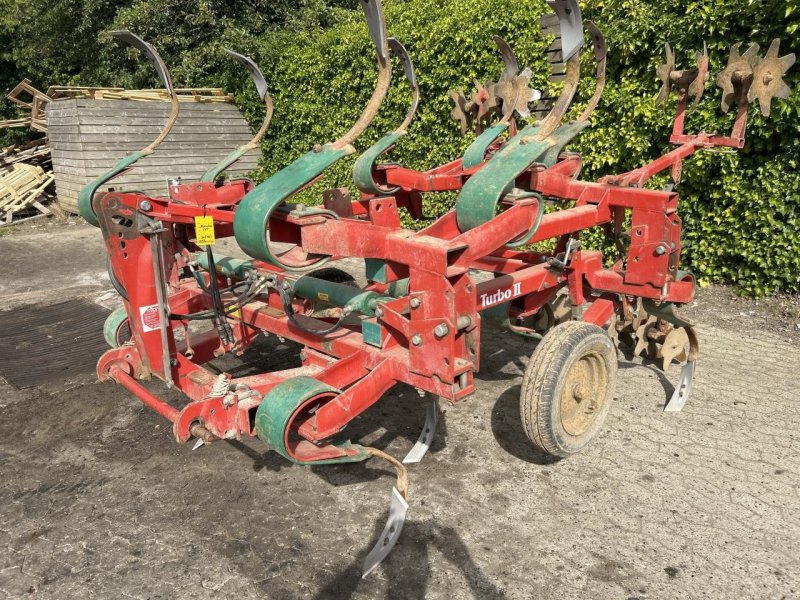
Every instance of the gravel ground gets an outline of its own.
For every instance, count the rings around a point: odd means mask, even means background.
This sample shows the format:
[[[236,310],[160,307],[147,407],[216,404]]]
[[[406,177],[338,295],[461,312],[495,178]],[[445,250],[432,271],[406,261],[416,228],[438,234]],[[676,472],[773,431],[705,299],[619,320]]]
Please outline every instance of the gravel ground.
[[[581,455],[556,463],[532,451],[519,423],[518,397],[522,373],[532,347],[511,335],[486,330],[476,395],[456,407],[447,407],[429,457],[410,470],[410,509],[403,535],[392,555],[368,579],[360,579],[360,564],[384,523],[393,476],[384,463],[312,468],[293,466],[255,441],[217,443],[197,451],[174,443],[167,423],[117,385],[96,383],[91,373],[19,391],[0,381],[0,598],[239,598],[576,598],[663,599],[800,598],[800,425],[795,378],[800,370],[797,298],[778,298],[756,302],[739,298],[726,288],[701,289],[696,302],[683,312],[697,322],[702,349],[693,396],[681,414],[660,411],[677,375],[637,361],[621,360],[616,400],[601,436]],[[0,238],[0,308],[26,309],[29,305],[85,297],[112,307],[116,301],[105,275],[102,240],[94,228],[62,223],[31,228]],[[351,437],[402,456],[410,449],[422,425],[425,407],[414,390],[400,385],[351,426]],[[284,368],[296,362],[297,347],[269,338],[247,352],[243,364]]]

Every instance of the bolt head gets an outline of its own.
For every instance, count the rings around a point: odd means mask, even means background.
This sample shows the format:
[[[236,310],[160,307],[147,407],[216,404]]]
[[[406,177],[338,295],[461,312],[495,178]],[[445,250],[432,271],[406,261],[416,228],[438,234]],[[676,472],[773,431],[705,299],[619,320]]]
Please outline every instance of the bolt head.
[[[414,346],[418,346],[422,344],[422,337],[418,334],[417,334],[413,336],[411,341]]]
[[[449,326],[445,323],[441,323],[435,327],[434,331],[435,337],[442,338],[448,335],[449,331]]]
[[[419,298],[415,297],[410,300],[410,306],[413,308],[417,308],[421,305],[421,301]]]
[[[139,207],[142,210],[147,212],[148,211],[152,210],[152,204],[150,201],[144,200],[140,202]]]
[[[375,316],[379,318],[383,316],[384,312],[382,308],[376,308],[374,312]]]

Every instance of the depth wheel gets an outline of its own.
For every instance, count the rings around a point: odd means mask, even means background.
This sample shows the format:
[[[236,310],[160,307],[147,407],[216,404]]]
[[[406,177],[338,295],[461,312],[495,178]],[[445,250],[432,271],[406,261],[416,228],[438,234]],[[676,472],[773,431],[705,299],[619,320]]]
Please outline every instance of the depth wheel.
[[[535,350],[524,374],[520,398],[520,408],[523,430],[534,446],[548,454],[559,457],[566,457],[581,451],[600,430],[612,403],[616,380],[617,356],[613,342],[604,329],[588,323],[571,321],[556,326],[547,333]]]

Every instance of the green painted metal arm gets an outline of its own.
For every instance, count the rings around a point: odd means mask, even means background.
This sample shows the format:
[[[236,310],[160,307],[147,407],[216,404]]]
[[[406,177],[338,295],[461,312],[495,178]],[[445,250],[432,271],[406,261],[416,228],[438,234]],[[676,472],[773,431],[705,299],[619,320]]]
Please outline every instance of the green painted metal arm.
[[[527,126],[513,138],[480,170],[469,179],[461,190],[456,202],[456,213],[458,226],[461,231],[467,231],[491,220],[496,215],[496,207],[504,195],[510,191],[516,178],[547,150],[548,144],[543,141],[533,141],[526,144],[521,143],[524,138],[534,136],[538,126]]]
[[[113,38],[134,47],[145,55],[155,68],[162,83],[170,95],[171,103],[171,110],[168,118],[158,137],[146,147],[119,160],[114,167],[85,186],[79,194],[78,201],[79,213],[92,225],[99,226],[92,202],[95,194],[106,184],[111,180],[128,169],[141,158],[150,154],[161,144],[171,130],[179,114],[179,103],[173,87],[171,76],[168,69],[158,53],[151,45],[129,31],[124,30],[109,33]]]
[[[504,196],[512,190],[515,180],[530,166],[537,161],[551,167],[556,162],[558,155],[567,143],[588,126],[589,122],[573,122],[560,127],[547,138],[543,140],[538,139],[538,126],[528,126],[512,139],[479,171],[472,176],[464,186],[456,202],[456,214],[460,231],[468,231],[494,218],[498,205]]]
[[[104,173],[81,189],[78,198],[78,206],[81,216],[91,224],[95,226],[99,226],[96,214],[92,205],[92,200],[101,187],[120,174],[128,169],[141,158],[147,154],[142,151],[137,151],[125,157],[117,162],[112,169]]]
[[[310,260],[299,266],[282,261],[270,248],[269,229],[269,220],[274,211],[289,198],[319,176],[327,168],[343,157],[356,152],[351,143],[363,133],[374,119],[387,94],[391,79],[391,65],[388,54],[385,25],[382,6],[379,0],[359,0],[366,17],[369,30],[377,51],[378,74],[376,86],[368,103],[359,118],[346,133],[334,142],[315,148],[269,178],[244,197],[238,206],[234,219],[234,235],[239,246],[252,257],[270,262],[279,267],[289,270],[303,270],[315,268],[327,261],[327,256],[316,261]]]
[[[309,152],[269,178],[244,197],[239,205],[234,218],[234,233],[237,243],[249,255],[257,259],[268,261],[277,266],[289,269],[294,268],[282,262],[270,249],[267,228],[271,216],[274,210],[306,185],[322,174],[325,169],[341,158],[356,151],[352,146],[337,148],[328,143],[317,151]],[[307,267],[318,267],[319,263]]]
[[[393,195],[400,189],[399,187],[387,188],[382,187],[374,180],[373,173],[376,163],[380,156],[390,151],[405,133],[413,118],[419,105],[420,93],[413,63],[405,47],[396,38],[389,38],[388,43],[390,49],[402,62],[406,78],[412,90],[412,102],[404,120],[396,130],[386,135],[362,154],[355,163],[353,171],[354,182],[357,189],[363,193],[377,195]]]
[[[493,143],[507,130],[509,126],[507,122],[501,122],[490,127],[481,133],[471,145],[467,149],[463,156],[462,165],[464,169],[468,169],[483,163],[488,147]]]
[[[373,170],[376,162],[381,155],[391,150],[405,133],[404,131],[395,131],[386,135],[376,143],[359,156],[353,168],[353,177],[356,188],[363,193],[379,195],[392,195],[398,191],[400,187],[384,188],[375,182],[373,175]]]
[[[217,180],[223,172],[227,170],[232,165],[239,161],[243,155],[253,148],[248,144],[232,151],[224,158],[206,171],[200,179],[201,182],[212,182]]]

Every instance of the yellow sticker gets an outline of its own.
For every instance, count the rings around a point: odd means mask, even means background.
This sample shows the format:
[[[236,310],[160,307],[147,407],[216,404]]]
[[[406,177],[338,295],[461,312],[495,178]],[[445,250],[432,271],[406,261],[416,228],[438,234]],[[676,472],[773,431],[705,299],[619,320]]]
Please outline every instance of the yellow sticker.
[[[212,216],[196,216],[194,219],[195,223],[196,243],[199,245],[215,245],[214,221]]]
[[[323,301],[327,301],[329,300],[329,296],[328,294],[323,292],[319,292],[317,295],[319,300]]]

